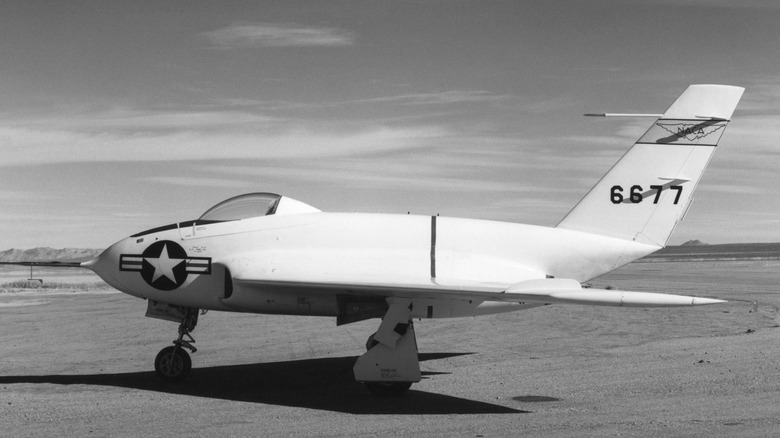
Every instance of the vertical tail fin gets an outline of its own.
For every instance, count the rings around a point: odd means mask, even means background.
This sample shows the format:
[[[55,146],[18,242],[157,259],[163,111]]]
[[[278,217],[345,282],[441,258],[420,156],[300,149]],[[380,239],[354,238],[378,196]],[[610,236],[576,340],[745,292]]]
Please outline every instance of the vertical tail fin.
[[[743,93],[744,88],[719,85],[691,85],[574,208],[558,225],[558,227],[661,246],[665,245],[678,221],[683,217],[692,200],[693,193]]]

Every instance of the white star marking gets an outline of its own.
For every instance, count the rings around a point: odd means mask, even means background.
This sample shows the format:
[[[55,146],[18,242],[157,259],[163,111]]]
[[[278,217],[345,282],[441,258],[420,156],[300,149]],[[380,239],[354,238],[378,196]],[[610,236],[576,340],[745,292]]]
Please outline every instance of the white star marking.
[[[180,259],[170,259],[168,251],[167,244],[165,244],[158,258],[150,258],[146,257],[145,260],[151,264],[155,269],[152,281],[152,283],[164,276],[173,282],[176,283],[175,277],[173,271],[174,268],[186,260]]]

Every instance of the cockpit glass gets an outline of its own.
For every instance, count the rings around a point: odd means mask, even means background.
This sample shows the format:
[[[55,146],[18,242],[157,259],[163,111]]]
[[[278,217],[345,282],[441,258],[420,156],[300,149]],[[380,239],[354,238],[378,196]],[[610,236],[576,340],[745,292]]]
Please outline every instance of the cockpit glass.
[[[206,222],[231,221],[274,214],[281,196],[276,194],[268,193],[251,193],[234,197],[224,201],[207,210],[198,220],[199,223]]]

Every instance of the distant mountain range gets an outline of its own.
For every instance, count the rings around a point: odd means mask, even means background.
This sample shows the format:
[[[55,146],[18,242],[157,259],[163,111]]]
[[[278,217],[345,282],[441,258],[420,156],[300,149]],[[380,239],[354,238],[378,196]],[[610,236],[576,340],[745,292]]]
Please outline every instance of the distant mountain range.
[[[89,249],[71,248],[57,249],[45,247],[36,248],[27,250],[15,249],[11,249],[0,252],[0,261],[5,262],[34,261],[38,262],[51,261],[76,262],[81,262],[89,260],[100,254],[104,250],[100,249]]]
[[[726,244],[708,244],[693,240],[678,246],[668,246],[640,260],[640,262],[689,261],[700,261],[757,260],[780,259],[780,243],[748,243]]]

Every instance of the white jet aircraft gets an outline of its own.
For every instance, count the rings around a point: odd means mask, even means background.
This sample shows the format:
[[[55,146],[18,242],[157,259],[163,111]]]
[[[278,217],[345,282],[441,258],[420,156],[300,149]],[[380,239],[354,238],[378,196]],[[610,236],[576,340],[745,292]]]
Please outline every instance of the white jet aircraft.
[[[661,249],[690,205],[694,191],[742,95],[744,88],[716,85],[691,85],[648,130],[555,228],[510,223],[432,216],[345,213],[327,213],[290,198],[268,193],[254,193],[231,198],[209,209],[200,218],[144,231],[117,242],[93,260],[73,265],[90,269],[119,291],[148,300],[147,316],[180,322],[178,339],[156,356],[155,369],[163,379],[179,380],[191,370],[191,359],[185,348],[195,352],[191,335],[201,310],[336,317],[339,325],[372,318],[382,318],[377,331],[368,338],[367,350],[354,365],[354,378],[378,394],[401,394],[421,378],[413,318],[450,318],[510,312],[554,303],[638,307],[685,306],[719,303],[724,301],[690,296],[582,288],[580,284]],[[53,262],[33,265],[63,266]]]

